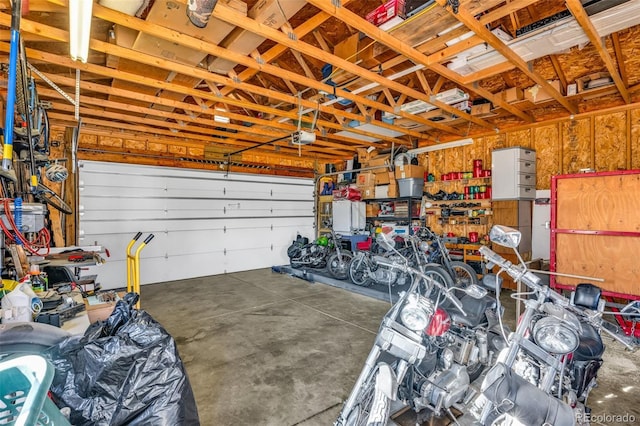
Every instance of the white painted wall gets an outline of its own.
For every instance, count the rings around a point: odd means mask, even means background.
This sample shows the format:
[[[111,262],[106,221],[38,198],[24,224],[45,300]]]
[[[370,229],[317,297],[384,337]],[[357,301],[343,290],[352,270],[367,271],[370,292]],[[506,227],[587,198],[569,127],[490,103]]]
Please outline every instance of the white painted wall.
[[[152,232],[156,237],[141,251],[141,283],[145,284],[253,269],[288,263],[286,250],[298,232],[309,237],[313,237],[313,181],[309,179],[217,172],[87,161],[81,161],[80,166],[80,245],[101,244],[111,252],[106,264],[91,268],[83,274],[98,274],[98,280],[105,289],[126,286],[126,246],[138,231],[144,232],[141,241]]]

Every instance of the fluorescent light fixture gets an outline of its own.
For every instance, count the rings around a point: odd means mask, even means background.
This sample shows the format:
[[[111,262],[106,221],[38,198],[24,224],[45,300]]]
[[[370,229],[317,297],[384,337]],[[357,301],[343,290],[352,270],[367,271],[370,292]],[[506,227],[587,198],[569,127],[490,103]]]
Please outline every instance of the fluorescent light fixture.
[[[93,0],[69,0],[69,35],[70,55],[73,60],[79,60],[84,63],[88,61],[89,44],[91,35],[91,25]]]
[[[226,116],[219,115],[215,115],[214,113],[214,122],[227,124],[230,123],[230,118]],[[215,111],[226,112],[227,112],[226,109],[219,107],[215,107]]]
[[[444,143],[418,148],[412,149],[407,151],[407,154],[413,155],[422,153],[435,151],[452,148],[464,146],[469,145],[473,143],[473,138],[467,138],[451,142]]]

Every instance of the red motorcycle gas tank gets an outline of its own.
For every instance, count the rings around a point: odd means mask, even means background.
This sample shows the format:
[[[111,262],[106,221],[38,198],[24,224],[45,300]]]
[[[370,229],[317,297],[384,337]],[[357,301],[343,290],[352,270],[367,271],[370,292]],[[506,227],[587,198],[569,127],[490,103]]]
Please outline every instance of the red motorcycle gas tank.
[[[441,308],[437,308],[432,317],[429,325],[425,331],[426,334],[433,337],[442,336],[450,329],[451,321],[449,314],[445,310]]]

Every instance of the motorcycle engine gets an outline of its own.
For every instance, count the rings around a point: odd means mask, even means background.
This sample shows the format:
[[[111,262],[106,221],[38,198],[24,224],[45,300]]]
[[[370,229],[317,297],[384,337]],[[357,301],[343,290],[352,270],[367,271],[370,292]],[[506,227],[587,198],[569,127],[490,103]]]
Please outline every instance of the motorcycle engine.
[[[303,258],[306,254],[309,258],[309,262],[313,265],[318,265],[322,263],[325,259],[327,255],[328,248],[324,246],[315,245],[311,245],[303,253]]]
[[[422,384],[420,388],[420,396],[414,399],[415,406],[420,409],[425,408],[429,408],[439,415],[442,408],[447,409],[463,398],[468,388],[469,382],[469,377],[465,367],[458,364],[453,364],[448,370],[435,372],[426,380]]]
[[[377,268],[373,273],[375,281],[379,283],[395,283],[398,274],[395,270],[384,268]]]

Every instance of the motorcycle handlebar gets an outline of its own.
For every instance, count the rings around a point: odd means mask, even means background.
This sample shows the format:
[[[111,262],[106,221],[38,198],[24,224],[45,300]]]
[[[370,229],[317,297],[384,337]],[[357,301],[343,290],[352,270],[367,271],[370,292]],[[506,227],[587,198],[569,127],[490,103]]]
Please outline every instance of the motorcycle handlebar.
[[[488,263],[492,263],[499,266],[509,274],[515,280],[520,280],[533,290],[537,292],[543,292],[545,296],[550,298],[556,303],[564,307],[586,319],[591,324],[604,331],[614,339],[621,343],[628,349],[635,352],[638,348],[627,336],[621,336],[610,330],[602,326],[602,318],[598,315],[591,315],[586,311],[572,305],[568,299],[560,294],[550,289],[540,285],[540,279],[531,272],[519,265],[514,265],[487,247],[482,245],[479,250],[481,254],[485,257]]]
[[[467,315],[463,308],[462,302],[454,295],[443,285],[439,282],[426,275],[417,269],[413,268],[406,264],[392,263],[390,262],[378,261],[377,264],[391,268],[399,269],[404,272],[412,275],[416,275],[422,278],[427,280],[440,289],[442,292],[461,313],[465,316]]]

